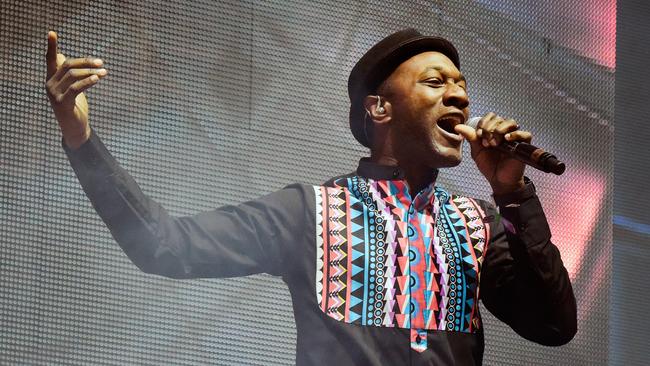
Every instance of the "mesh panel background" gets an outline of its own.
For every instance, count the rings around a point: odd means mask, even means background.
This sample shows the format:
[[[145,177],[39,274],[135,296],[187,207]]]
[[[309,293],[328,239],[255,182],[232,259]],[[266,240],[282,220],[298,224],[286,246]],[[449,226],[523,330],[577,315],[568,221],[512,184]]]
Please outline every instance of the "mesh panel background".
[[[650,131],[648,124],[650,89],[650,75],[646,72],[650,47],[650,25],[647,21],[650,17],[650,3],[643,1],[624,1],[617,5],[617,46],[616,97],[616,118],[614,187],[613,274],[610,298],[611,313],[610,318],[611,331],[610,340],[610,363],[614,365],[646,365],[648,361],[650,318],[639,315],[638,309],[644,308],[648,302],[647,288],[650,281],[650,273],[644,270],[650,256],[650,213],[646,208],[650,203],[650,171],[646,168],[650,159],[650,151],[647,147]]]
[[[579,306],[579,332],[572,343],[555,349],[527,342],[483,310],[486,333],[485,365],[594,365],[607,363],[608,292],[611,251],[611,160],[614,71],[557,44],[542,30],[474,1],[337,1],[218,1],[91,1],[2,1],[0,31],[3,36],[0,72],[0,139],[2,174],[0,269],[0,364],[175,364],[247,364],[286,365],[294,363],[295,331],[288,289],[279,279],[263,275],[233,279],[177,281],[141,274],[119,249],[83,194],[61,148],[60,134],[44,92],[46,30],[58,30],[62,53],[75,57],[91,55],[103,58],[110,75],[89,92],[92,125],[116,157],[149,195],[179,216],[253,198],[293,182],[318,183],[355,169],[358,158],[367,154],[349,133],[346,86],[349,70],[366,49],[387,34],[407,26],[451,39],[460,51],[462,68],[468,79],[474,116],[493,110],[516,119],[537,136],[535,141],[565,160],[570,169],[560,179],[529,170],[545,205],[554,235],[571,274]],[[489,199],[489,189],[466,153],[462,166],[441,172],[439,182],[450,190]],[[577,2],[578,11],[592,18],[615,10]]]

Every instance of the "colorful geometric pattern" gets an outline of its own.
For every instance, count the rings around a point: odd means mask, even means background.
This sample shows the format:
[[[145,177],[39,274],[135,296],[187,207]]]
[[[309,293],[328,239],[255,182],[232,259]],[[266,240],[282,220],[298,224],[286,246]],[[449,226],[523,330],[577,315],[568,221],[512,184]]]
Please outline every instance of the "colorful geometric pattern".
[[[411,199],[406,182],[402,180],[373,180],[355,176],[336,180],[333,187],[315,186],[317,259],[316,288],[318,304],[322,311],[332,318],[352,324],[412,329],[411,342],[413,349],[420,351],[426,350],[426,330],[439,330],[473,332],[480,328],[478,305],[480,270],[490,233],[484,212],[473,199],[460,196],[451,196],[444,190],[432,184]]]

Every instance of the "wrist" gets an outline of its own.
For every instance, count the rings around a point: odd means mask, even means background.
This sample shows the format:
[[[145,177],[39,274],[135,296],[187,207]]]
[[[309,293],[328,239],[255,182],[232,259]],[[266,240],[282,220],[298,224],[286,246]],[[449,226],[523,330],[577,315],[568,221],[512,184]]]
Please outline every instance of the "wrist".
[[[73,150],[77,149],[87,141],[90,137],[91,131],[89,127],[86,127],[83,131],[75,133],[65,132],[63,134],[63,139],[68,148]]]
[[[526,177],[524,177],[524,187],[516,191],[504,194],[494,194],[493,197],[496,204],[501,208],[506,207],[514,207],[518,206],[524,202],[536,196],[536,189],[532,181]]]
[[[503,184],[500,183],[491,185],[493,193],[496,196],[505,195],[522,190],[526,185],[523,177],[518,181],[513,183]]]

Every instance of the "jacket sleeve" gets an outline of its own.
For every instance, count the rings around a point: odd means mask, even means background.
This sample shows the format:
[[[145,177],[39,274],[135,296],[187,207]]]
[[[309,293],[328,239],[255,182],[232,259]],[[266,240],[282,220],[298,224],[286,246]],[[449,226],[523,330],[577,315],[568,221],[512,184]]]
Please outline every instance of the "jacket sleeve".
[[[228,206],[186,217],[173,217],[161,206],[145,195],[134,180],[111,155],[94,131],[89,140],[74,152],[63,145],[72,167],[93,206],[110,231],[114,238],[132,262],[144,272],[175,278],[230,277],[264,272],[280,276],[283,271],[287,244],[296,240],[298,235],[304,232],[305,208],[305,190],[299,185],[290,186],[269,195],[235,206]]]
[[[524,338],[544,345],[555,346],[567,343],[572,339],[577,330],[576,303],[569,277],[561,259],[558,249],[551,241],[551,233],[544,213],[532,183],[528,182],[523,190],[505,197],[494,197],[500,212],[500,217],[492,205],[486,206],[487,216],[493,218],[491,238],[481,270],[480,295],[487,309]]]

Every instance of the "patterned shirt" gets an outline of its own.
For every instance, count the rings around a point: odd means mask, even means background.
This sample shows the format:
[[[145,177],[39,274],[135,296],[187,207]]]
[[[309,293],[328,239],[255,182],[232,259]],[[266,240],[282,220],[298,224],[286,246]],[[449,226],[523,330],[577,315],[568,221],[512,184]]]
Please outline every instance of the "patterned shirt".
[[[399,167],[381,166],[362,158],[357,171],[317,186],[295,184],[263,197],[235,206],[228,206],[187,217],[173,217],[141,191],[130,175],[121,168],[93,131],[90,140],[76,151],[66,149],[70,162],[92,204],[126,254],[143,271],[174,278],[232,277],[264,272],[282,277],[291,292],[297,331],[297,365],[480,365],[483,353],[483,335],[478,303],[480,299],[487,309],[525,338],[547,345],[566,344],[576,332],[576,306],[571,285],[557,249],[550,241],[550,230],[532,184],[509,196],[495,197],[501,212],[488,202],[450,193],[432,183],[413,197]]]

